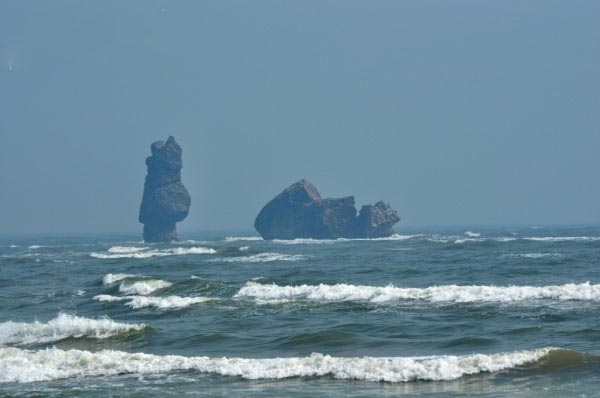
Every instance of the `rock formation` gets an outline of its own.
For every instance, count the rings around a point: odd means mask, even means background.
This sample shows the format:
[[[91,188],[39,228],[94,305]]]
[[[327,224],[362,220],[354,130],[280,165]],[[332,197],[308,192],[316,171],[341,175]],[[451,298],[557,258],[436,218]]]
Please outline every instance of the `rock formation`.
[[[145,242],[161,242],[177,240],[176,223],[185,219],[188,214],[191,201],[190,195],[181,181],[182,149],[175,141],[174,137],[170,136],[166,142],[156,141],[151,146],[152,156],[146,157],[147,173],[145,180],[143,196],[139,216],[139,221],[144,224],[143,234]]]
[[[358,217],[353,196],[341,198],[323,199],[314,185],[306,180],[302,179],[287,188],[262,208],[255,221],[255,228],[264,239],[286,239],[305,238],[324,239],[347,238],[371,238],[391,236],[394,232],[393,227],[400,219],[399,214],[387,204],[380,201],[373,205],[366,205],[362,207]]]

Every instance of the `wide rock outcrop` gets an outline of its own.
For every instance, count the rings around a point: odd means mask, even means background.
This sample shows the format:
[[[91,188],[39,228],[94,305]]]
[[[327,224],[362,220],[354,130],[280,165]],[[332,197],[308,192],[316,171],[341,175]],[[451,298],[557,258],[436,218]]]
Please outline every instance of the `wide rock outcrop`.
[[[190,195],[181,181],[182,151],[180,145],[176,143],[174,137],[170,136],[166,142],[156,141],[151,146],[152,156],[146,157],[147,173],[145,180],[142,202],[140,208],[139,221],[144,224],[143,237],[146,242],[163,242],[177,240],[176,223],[182,221],[187,217],[191,203]]]
[[[262,208],[255,221],[255,228],[264,239],[287,239],[304,238],[325,239],[348,238],[367,238],[386,237],[394,234],[393,227],[400,219],[399,214],[387,204],[381,201],[373,205],[366,205],[362,207],[358,217],[354,197],[335,198],[323,199],[314,185],[306,180],[302,179],[287,188]]]

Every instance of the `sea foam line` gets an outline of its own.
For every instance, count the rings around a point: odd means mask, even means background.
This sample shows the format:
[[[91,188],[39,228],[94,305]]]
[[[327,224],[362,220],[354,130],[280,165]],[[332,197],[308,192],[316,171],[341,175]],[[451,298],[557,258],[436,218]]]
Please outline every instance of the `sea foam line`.
[[[374,238],[347,238],[327,239],[299,238],[287,240],[283,239],[275,239],[271,241],[275,243],[293,245],[296,244],[330,244],[340,242],[367,241],[399,241],[411,239],[423,236],[419,234],[417,235],[406,235],[394,234],[388,237]]]
[[[61,350],[56,348],[34,351],[15,348],[0,348],[0,383],[16,382],[21,383],[44,381],[75,377],[94,377],[127,374],[152,374],[185,371],[219,374],[225,376],[237,376],[247,379],[280,379],[296,377],[317,377],[330,376],[338,379],[393,382],[406,382],[416,380],[454,380],[466,375],[501,371],[536,362],[545,358],[555,348],[544,348],[528,351],[519,351],[491,354],[478,354],[459,356],[401,357],[378,358],[374,357],[335,357],[315,353],[306,357],[275,358],[265,359],[190,357],[170,355],[165,356],[107,350],[92,352],[80,350]]]
[[[158,279],[156,280],[151,280],[137,281],[130,284],[121,283],[119,287],[119,292],[128,295],[148,295],[156,291],[172,286],[173,284],[170,282]]]
[[[134,309],[138,309],[150,307],[163,310],[170,309],[179,309],[188,307],[197,304],[217,300],[216,298],[196,296],[198,297],[182,297],[173,295],[164,297],[132,296],[113,296],[104,294],[95,296],[92,299],[102,302],[106,302],[127,301],[126,305]]]
[[[107,318],[96,319],[92,319],[61,313],[55,318],[45,323],[35,321],[31,323],[13,322],[11,321],[0,323],[0,344],[15,344],[20,345],[24,344],[43,343],[58,341],[71,337],[79,338],[84,337],[102,339],[132,331],[139,331],[147,327],[146,325],[139,323],[134,324],[130,323],[119,323]]]
[[[600,301],[600,284],[581,283],[538,287],[534,286],[450,285],[421,288],[402,288],[391,285],[382,287],[345,284],[328,285],[324,284],[315,285],[281,286],[274,284],[265,284],[249,281],[233,297],[238,299],[251,298],[273,302],[278,300],[287,301],[301,300],[316,301],[367,301],[377,303],[382,303],[398,301],[417,300],[432,302],[453,302],[458,303],[481,302],[508,302],[541,299],[595,301]]]
[[[303,255],[297,255],[274,253],[268,252],[266,253],[261,253],[247,256],[227,257],[211,260],[212,261],[225,262],[229,262],[231,263],[236,262],[255,263],[262,262],[285,261],[299,261],[303,260],[307,257]]]
[[[109,285],[116,282],[129,278],[136,277],[137,275],[122,273],[118,273],[114,274],[110,273],[103,277],[103,284],[105,285]]]
[[[238,241],[259,241],[264,240],[260,237],[254,236],[243,237],[239,237],[229,236],[225,238],[225,241],[231,242]]]
[[[140,259],[154,257],[160,257],[178,255],[201,254],[215,254],[216,250],[211,248],[201,247],[179,247],[164,249],[156,249],[148,250],[148,248],[131,247],[123,246],[113,246],[104,253],[94,252],[90,253],[91,257],[102,259],[136,258]]]

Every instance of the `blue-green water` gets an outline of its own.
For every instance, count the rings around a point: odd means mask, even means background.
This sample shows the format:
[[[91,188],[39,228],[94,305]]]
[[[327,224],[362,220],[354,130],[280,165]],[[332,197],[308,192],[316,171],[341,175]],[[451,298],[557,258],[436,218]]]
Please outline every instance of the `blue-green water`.
[[[407,232],[382,240],[295,241],[269,242],[241,236],[185,235],[186,241],[168,244],[145,244],[136,236],[1,238],[0,243],[0,395],[43,396],[224,396],[233,397],[392,396],[563,397],[600,395],[600,228],[521,228]]]

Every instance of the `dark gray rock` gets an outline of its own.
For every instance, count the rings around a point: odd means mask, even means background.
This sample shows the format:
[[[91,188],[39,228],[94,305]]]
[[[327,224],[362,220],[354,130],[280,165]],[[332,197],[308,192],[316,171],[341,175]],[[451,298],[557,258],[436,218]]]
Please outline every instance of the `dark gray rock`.
[[[358,217],[356,221],[357,231],[357,235],[364,238],[369,238],[384,237],[392,235],[394,233],[393,226],[400,221],[400,217],[396,210],[392,209],[389,204],[385,204],[382,200],[373,205],[364,205],[361,209]]]
[[[163,242],[177,239],[176,223],[182,221],[188,215],[191,199],[187,190],[181,182],[182,155],[182,149],[175,141],[174,137],[170,136],[166,142],[156,141],[151,146],[152,155],[146,159],[147,170],[142,201],[140,208],[139,221],[144,224],[143,234],[145,242]]]
[[[262,235],[264,239],[292,239],[296,237],[301,233],[300,229],[303,223],[303,206],[315,200],[321,200],[321,196],[315,186],[311,183],[303,179],[291,185],[273,199],[266,205],[263,208],[256,218],[255,223],[255,228]]]
[[[255,228],[264,239],[287,239],[304,238],[325,239],[348,238],[370,238],[391,236],[394,232],[393,227],[400,219],[399,214],[388,205],[382,202],[378,202],[374,205],[363,206],[358,217],[353,196],[343,198],[323,199],[314,185],[308,181],[303,179],[291,185],[262,208],[255,221]]]

